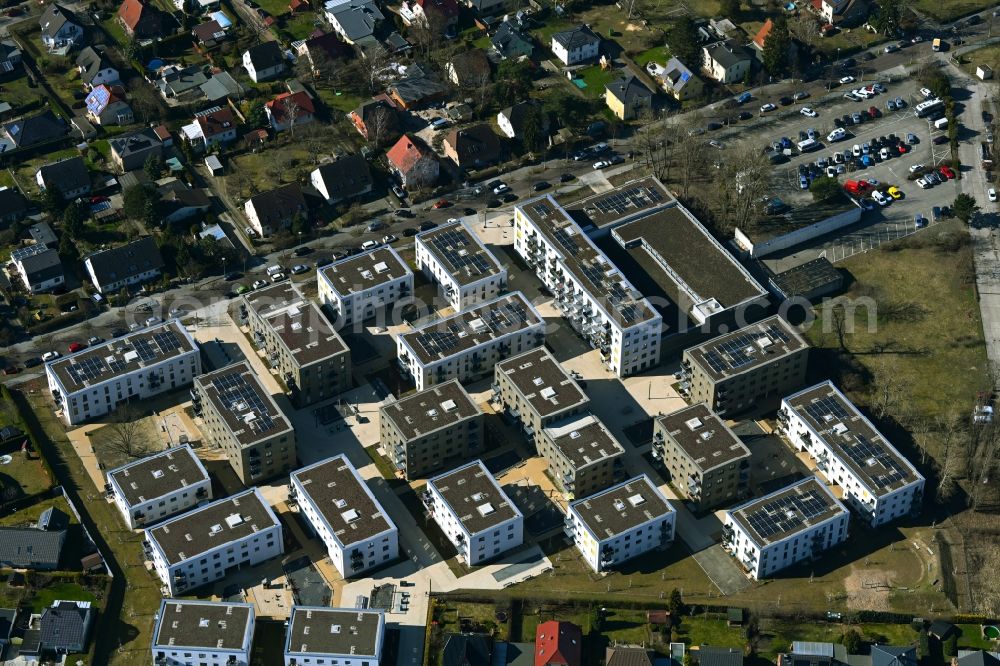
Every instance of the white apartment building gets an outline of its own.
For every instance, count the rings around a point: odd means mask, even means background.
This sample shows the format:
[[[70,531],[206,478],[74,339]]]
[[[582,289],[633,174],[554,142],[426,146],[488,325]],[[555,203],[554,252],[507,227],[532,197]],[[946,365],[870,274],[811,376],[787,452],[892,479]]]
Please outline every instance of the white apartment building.
[[[255,623],[255,613],[253,604],[174,599],[163,599],[159,611],[156,616],[152,644],[153,666],[249,666]]]
[[[334,565],[344,578],[356,577],[365,572],[393,561],[398,557],[398,530],[370,490],[364,480],[344,455],[338,455],[293,472],[290,477],[290,498],[296,501],[300,511],[314,532],[323,542]]]
[[[319,607],[293,606],[288,622],[284,654],[284,666],[378,666],[381,660],[385,633],[385,619],[383,610]]]
[[[454,379],[464,382],[474,381],[492,373],[495,364],[511,356],[536,348],[544,343],[545,320],[520,292],[513,292],[442,319],[438,319],[397,337],[397,362],[403,372],[414,378],[417,390],[421,391],[433,385]]]
[[[496,258],[480,241],[473,231],[461,221],[455,220],[435,228],[416,235],[416,266],[440,286],[442,296],[456,312],[493,299],[506,287],[507,271]]]
[[[813,459],[819,471],[831,482],[841,486],[846,503],[872,527],[886,524],[897,518],[921,511],[925,479],[885,438],[831,381],[826,381],[784,398],[778,416],[779,429],[798,450],[807,452]]]
[[[110,413],[121,403],[131,400],[140,400],[189,385],[202,369],[198,346],[186,328],[174,319],[83,350],[47,363],[45,368],[49,388],[58,407],[59,415],[67,425],[74,425]]]
[[[594,571],[599,573],[656,548],[667,547],[673,542],[676,522],[676,510],[645,474],[643,474],[585,498],[570,503],[565,522],[565,531]]]
[[[229,570],[245,566],[254,566],[283,553],[282,526],[257,487],[190,511],[151,528],[145,530],[144,548],[146,557],[152,561],[156,573],[164,584],[165,595],[175,596],[223,578]]]
[[[211,481],[205,468],[191,447],[187,444],[174,447],[116,468],[107,473],[106,492],[112,499],[130,528],[135,529],[156,523],[166,518],[185,511],[201,503],[212,499]]]
[[[382,308],[393,307],[400,301],[410,296],[413,290],[413,273],[405,262],[390,245],[340,260],[318,270],[318,292],[320,301],[330,306],[334,314],[333,328],[339,329],[361,323],[375,316]]]
[[[848,534],[849,512],[816,477],[809,477],[766,496],[753,499],[726,513],[723,529],[723,547],[735,557],[748,575],[759,580],[798,562],[813,558],[844,541]]]
[[[480,460],[475,461],[430,479],[427,483],[422,499],[435,521],[456,548],[459,554],[469,566],[479,565],[521,545],[523,540],[523,516],[506,495]]]
[[[642,295],[624,276],[550,194],[515,206],[515,249],[535,270],[537,275],[555,296],[555,304],[580,336],[601,352],[601,357],[606,366],[620,378],[657,366],[660,359],[662,318]]]

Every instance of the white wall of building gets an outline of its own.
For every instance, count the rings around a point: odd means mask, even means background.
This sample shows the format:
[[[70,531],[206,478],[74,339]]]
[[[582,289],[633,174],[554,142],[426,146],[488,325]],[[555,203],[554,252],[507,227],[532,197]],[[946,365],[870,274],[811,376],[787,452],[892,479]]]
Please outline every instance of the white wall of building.
[[[514,508],[517,515],[488,529],[472,534],[465,528],[457,516],[432,483],[428,483],[427,488],[431,495],[431,513],[435,521],[453,544],[468,565],[473,566],[502,555],[504,552],[520,546],[523,541],[523,516]]]
[[[667,546],[674,541],[676,523],[676,511],[671,507],[669,512],[652,518],[644,523],[613,537],[602,539],[594,535],[571,504],[567,512],[566,533],[573,541],[587,563],[597,573],[611,569],[624,562],[661,546]],[[610,551],[604,552],[609,547]]]
[[[497,273],[493,273],[473,282],[461,284],[441,262],[431,248],[417,235],[416,240],[416,254],[417,268],[441,286],[442,294],[454,311],[461,311],[496,298],[505,287],[507,282],[507,270],[501,267]],[[492,254],[487,252],[495,263],[499,266]],[[466,228],[475,240],[476,236]]]
[[[402,296],[411,295],[413,290],[413,275],[409,270],[400,278],[345,295],[339,293],[321,268],[318,272],[318,293],[321,303],[329,305],[335,313],[335,318],[332,324],[335,329],[361,322],[373,317],[378,309],[394,303]],[[406,264],[400,259],[400,263]]]

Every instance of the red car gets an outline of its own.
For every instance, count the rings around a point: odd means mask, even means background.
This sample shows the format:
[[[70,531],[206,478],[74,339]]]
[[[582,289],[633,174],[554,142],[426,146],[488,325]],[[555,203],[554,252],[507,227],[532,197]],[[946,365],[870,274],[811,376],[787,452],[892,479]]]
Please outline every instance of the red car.
[[[908,152],[909,148],[906,145],[902,143],[898,145],[898,149],[900,154],[904,154]]]
[[[86,348],[82,343],[77,342],[72,342],[68,347],[69,353],[75,353]]]
[[[441,199],[436,202],[433,206],[434,209],[439,209],[448,207],[452,204],[446,199]]]
[[[939,173],[945,177],[949,179],[953,179],[956,177],[955,173],[952,169],[947,166],[940,166],[939,169]]]
[[[868,111],[868,114],[871,119],[875,119],[881,116],[880,110],[876,106],[871,106]]]
[[[109,200],[108,196],[98,195],[90,198],[90,204],[97,204],[102,203]]]
[[[12,366],[4,368],[3,373],[5,375],[14,375],[20,372],[19,368],[15,366]]]

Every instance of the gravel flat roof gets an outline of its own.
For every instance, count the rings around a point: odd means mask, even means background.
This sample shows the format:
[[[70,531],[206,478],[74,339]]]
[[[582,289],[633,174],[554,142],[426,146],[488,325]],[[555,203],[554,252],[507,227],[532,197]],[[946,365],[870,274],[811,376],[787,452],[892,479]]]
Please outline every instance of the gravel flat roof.
[[[412,273],[409,267],[392,247],[384,246],[367,252],[342,259],[320,269],[319,272],[325,277],[340,296],[344,297],[386,284]]]
[[[289,621],[286,642],[286,653],[294,655],[318,655],[343,656],[353,659],[379,656],[384,628],[384,616],[381,610],[364,610],[336,608],[293,606]]]
[[[498,372],[504,375],[539,415],[543,419],[552,414],[564,411],[575,406],[587,404],[589,399],[577,383],[564,369],[545,347],[540,347],[500,362],[496,367]]]
[[[577,470],[624,453],[624,448],[597,417],[592,414],[584,414],[570,417],[543,429],[545,434]]]
[[[615,537],[649,521],[674,512],[673,508],[668,501],[652,483],[646,475],[640,475],[610,488],[571,503],[570,508],[596,537],[600,541]]]
[[[660,417],[656,420],[670,436],[684,451],[701,471],[706,471],[743,458],[749,458],[750,452],[734,432],[703,402]]]
[[[440,429],[449,427],[464,420],[478,416],[482,412],[456,378],[410,395],[380,408],[380,417],[389,419],[406,440],[413,440]]]
[[[429,480],[428,485],[436,489],[468,532],[474,535],[521,515],[480,460],[476,460],[461,467],[444,473]]]
[[[161,605],[152,648],[190,648],[238,650],[248,646],[252,637],[255,615],[251,604],[217,602],[194,600],[163,599]]]
[[[134,506],[186,488],[209,479],[208,473],[190,446],[186,445],[174,447],[111,470],[107,475],[117,483],[117,491],[121,493],[129,506]]]

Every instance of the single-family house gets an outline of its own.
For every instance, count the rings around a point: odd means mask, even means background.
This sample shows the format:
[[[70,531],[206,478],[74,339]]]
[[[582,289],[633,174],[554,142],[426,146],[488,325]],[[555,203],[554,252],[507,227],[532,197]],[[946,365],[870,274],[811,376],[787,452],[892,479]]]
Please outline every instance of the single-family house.
[[[243,66],[252,80],[258,83],[276,78],[285,71],[285,62],[279,43],[275,41],[265,41],[248,49],[243,55]]]
[[[400,119],[395,102],[388,95],[380,94],[365,102],[347,115],[357,130],[366,140],[381,144],[386,144],[398,138],[400,131]]]
[[[552,34],[551,49],[554,55],[567,66],[571,66],[592,60],[598,57],[600,49],[601,38],[591,30],[589,26],[582,24],[568,30]]]
[[[435,34],[454,34],[455,27],[459,19],[460,7],[457,0],[403,0],[400,9],[400,15],[407,26],[421,26],[430,30]]]
[[[153,279],[161,275],[164,263],[161,253],[154,239],[150,236],[146,236],[121,246],[99,251],[89,255],[84,260],[84,267],[87,275],[98,291],[103,294],[114,293],[124,288]]]
[[[606,85],[605,101],[609,109],[621,120],[633,120],[652,108],[653,92],[632,73],[627,75]]]
[[[57,139],[65,136],[68,131],[66,122],[54,114],[52,110],[48,109],[33,116],[20,118],[3,124],[3,132],[7,139],[17,148],[25,148]]]
[[[440,165],[434,152],[418,139],[412,138],[409,134],[404,134],[387,153],[387,159],[392,171],[398,175],[402,187],[409,190],[413,190],[433,187],[437,182],[440,171]]]
[[[58,238],[51,226],[48,222],[43,221],[33,225],[28,228],[29,237],[34,245],[43,245],[55,249],[59,246]]]
[[[691,662],[697,666],[742,666],[743,662],[743,653],[741,649],[729,647],[722,647],[702,645],[690,650]],[[797,664],[809,663],[796,660],[794,663]]]
[[[208,49],[210,49],[220,44],[228,38],[229,32],[218,23],[215,19],[211,19],[192,28],[192,35],[198,42],[201,45]]]
[[[160,11],[155,7],[140,0],[124,0],[117,11],[117,18],[128,36],[138,39],[151,39],[161,36],[162,26],[162,17]]]
[[[870,652],[871,660],[871,666],[915,666],[919,663],[916,652],[916,646],[896,646],[875,644],[871,646]]]
[[[108,57],[104,49],[99,47],[88,46],[82,49],[76,60],[76,65],[85,88],[90,90],[99,85],[110,85],[120,82],[120,73]]]
[[[109,139],[112,160],[121,172],[126,172],[142,168],[151,154],[161,158],[163,143],[154,128],[145,128],[143,130]]]
[[[497,124],[502,133],[510,139],[522,139],[525,122],[531,119],[540,123],[540,131],[547,137],[550,128],[549,117],[542,107],[542,103],[535,99],[528,99],[501,110],[497,116]]]
[[[22,53],[17,43],[10,39],[0,40],[0,77],[4,77],[12,75],[21,70],[22,63]]]
[[[290,183],[255,195],[245,202],[244,211],[250,225],[260,237],[269,236],[280,229],[289,227],[296,216],[307,216],[307,206],[300,187],[297,183]]]
[[[326,72],[332,62],[349,56],[351,52],[350,47],[343,43],[336,33],[331,32],[315,35],[305,40],[296,47],[297,56],[307,58],[314,72]]]
[[[491,666],[493,653],[493,641],[491,636],[487,634],[469,633],[453,633],[446,636],[442,659],[442,666]]]
[[[236,139],[236,122],[232,110],[228,107],[214,107],[196,114],[193,122],[181,128],[181,135],[196,149],[203,150],[210,148],[215,145],[228,143]]]
[[[11,260],[27,291],[34,294],[51,291],[65,284],[65,272],[57,250],[44,245],[35,244],[13,250],[11,254]],[[0,530],[0,566],[22,566],[15,563],[9,554],[6,560],[3,554],[5,546],[10,547],[10,534],[4,534]],[[20,547],[11,554],[25,556],[31,553],[35,535],[30,535],[19,545],[25,549],[23,553]],[[50,567],[42,567],[54,569],[58,567],[58,552],[56,552]],[[43,536],[38,539],[52,540],[52,536]],[[36,564],[41,563],[36,559]],[[38,553],[39,558],[43,555]]]
[[[192,187],[177,178],[166,178],[158,181],[158,189],[162,211],[162,222],[170,224],[207,212],[211,205],[210,199],[202,188]]]
[[[84,36],[83,23],[72,11],[57,3],[49,5],[41,15],[39,21],[42,43],[50,51],[67,52],[82,41]]]
[[[95,614],[89,601],[68,601],[57,600],[41,614],[41,633],[40,640],[43,652],[63,654],[86,653],[89,636]]]
[[[579,626],[567,621],[550,620],[540,623],[536,628],[534,659],[534,666],[580,666],[582,654],[582,632]]]
[[[491,49],[499,59],[517,59],[523,57],[530,57],[534,49],[534,44],[529,34],[523,31],[508,20],[504,20],[490,37]]]
[[[235,100],[243,99],[244,89],[227,71],[213,73],[212,77],[200,85],[200,90],[202,94],[208,102],[215,103],[225,102],[230,99]]]
[[[677,57],[671,57],[657,77],[661,82],[664,90],[678,101],[683,101],[699,97],[704,89],[704,84],[698,76],[689,69]]]
[[[0,190],[0,226],[6,226],[15,222],[19,221],[25,217],[29,209],[29,204],[27,199],[17,190],[9,187],[5,187]]]
[[[388,87],[387,92],[396,104],[403,109],[409,110],[421,105],[438,101],[445,98],[448,89],[443,85],[423,75],[419,75],[399,80]]]
[[[452,83],[460,88],[481,88],[489,83],[491,79],[491,67],[485,52],[480,49],[469,49],[458,53],[446,64],[447,76]]]
[[[89,171],[83,159],[79,155],[43,165],[36,173],[36,183],[41,190],[53,189],[59,193],[64,200],[72,201],[91,192],[91,179]]]
[[[499,137],[495,134],[488,124],[483,123],[465,128],[454,128],[446,136],[443,143],[445,156],[452,160],[458,167],[465,169],[472,169],[479,168],[499,162],[501,155],[501,145]]]
[[[819,7],[819,13],[826,23],[842,28],[849,28],[862,25],[867,19],[872,9],[870,0],[821,0]]]
[[[750,72],[752,57],[744,47],[730,41],[711,44],[702,48],[703,67],[709,77],[721,83],[732,83],[742,81]]]
[[[650,651],[641,646],[629,645],[616,645],[606,647],[605,652],[605,666],[653,666],[653,662]]]
[[[87,112],[87,118],[92,122],[103,126],[131,124],[135,118],[131,107],[127,101],[124,88],[117,85],[110,86],[103,84],[94,88],[88,95],[85,100]]]
[[[313,100],[309,94],[303,89],[293,93],[287,92],[280,94],[265,104],[265,112],[271,125],[275,132],[281,132],[313,121],[315,117],[315,108]]]
[[[360,46],[377,43],[373,36],[377,24],[385,19],[377,4],[372,0],[329,0],[324,7],[324,17],[344,42]]]
[[[358,197],[371,192],[373,185],[372,177],[368,163],[365,158],[358,154],[343,156],[332,162],[323,165],[312,171],[310,175],[310,181],[313,186],[323,197],[327,204],[331,205]]]
[[[209,79],[200,66],[194,65],[183,67],[172,65],[163,68],[160,72],[160,77],[154,84],[159,91],[164,100],[193,101],[203,96],[201,88]]]

